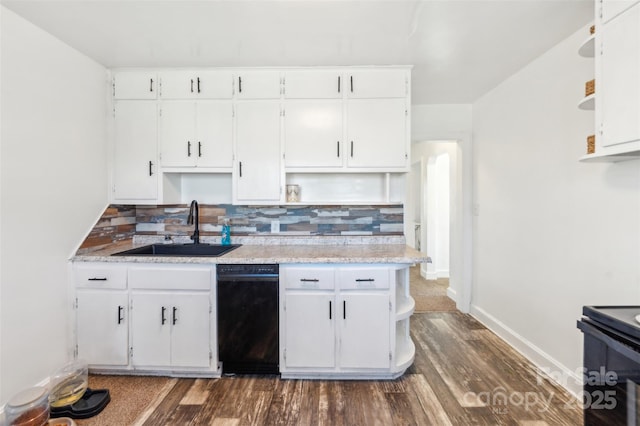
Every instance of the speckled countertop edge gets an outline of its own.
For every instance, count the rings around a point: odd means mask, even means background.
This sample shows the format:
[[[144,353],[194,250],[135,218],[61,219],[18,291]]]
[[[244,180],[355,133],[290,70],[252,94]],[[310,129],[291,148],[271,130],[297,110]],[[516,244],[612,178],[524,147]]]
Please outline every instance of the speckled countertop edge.
[[[177,257],[155,256],[110,256],[114,254],[138,246],[162,242],[156,237],[136,237],[132,240],[121,241],[92,252],[75,255],[71,260],[77,262],[118,262],[151,263],[233,264],[248,263],[262,264],[271,263],[283,264],[290,263],[364,263],[411,264],[427,262],[428,256],[406,245],[403,236],[357,237],[352,236],[346,237],[263,237],[237,237],[232,242],[242,246],[220,257]],[[216,238],[204,239],[204,243],[219,244]],[[178,243],[189,243],[188,237],[174,241]]]

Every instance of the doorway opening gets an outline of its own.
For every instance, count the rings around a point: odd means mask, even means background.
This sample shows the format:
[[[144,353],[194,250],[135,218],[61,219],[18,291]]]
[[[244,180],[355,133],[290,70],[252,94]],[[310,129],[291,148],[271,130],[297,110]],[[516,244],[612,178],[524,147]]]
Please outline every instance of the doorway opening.
[[[407,233],[407,243],[428,256],[432,262],[421,264],[414,269],[412,276],[421,286],[414,288],[419,298],[422,292],[430,295],[429,304],[436,304],[435,308],[425,310],[450,310],[453,301],[457,302],[458,288],[460,284],[460,246],[461,219],[457,214],[462,210],[458,204],[461,200],[459,192],[461,178],[460,157],[460,145],[456,139],[418,142],[412,146],[412,157],[416,160],[412,165],[410,176],[410,189],[405,210],[410,227]],[[421,304],[416,301],[417,307]],[[438,301],[435,297],[443,299]]]

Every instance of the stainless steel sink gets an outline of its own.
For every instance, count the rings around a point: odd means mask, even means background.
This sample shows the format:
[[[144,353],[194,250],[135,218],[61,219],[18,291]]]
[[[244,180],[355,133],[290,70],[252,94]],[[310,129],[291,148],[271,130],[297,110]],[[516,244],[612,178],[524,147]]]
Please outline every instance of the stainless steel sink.
[[[196,256],[209,257],[216,257],[227,253],[241,246],[241,245],[194,244],[193,244],[154,244],[138,247],[124,251],[112,254],[114,256],[173,256],[192,257]]]

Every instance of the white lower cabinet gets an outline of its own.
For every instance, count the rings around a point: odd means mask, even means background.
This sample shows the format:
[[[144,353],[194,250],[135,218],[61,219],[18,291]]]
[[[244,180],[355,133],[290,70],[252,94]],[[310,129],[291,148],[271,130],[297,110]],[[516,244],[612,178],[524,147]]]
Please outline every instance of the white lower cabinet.
[[[134,314],[132,318],[132,363],[134,367],[209,367],[210,357],[209,338],[210,334],[209,323],[209,315],[210,307],[209,294],[174,292],[134,291],[132,295],[132,310]]]
[[[128,295],[126,290],[115,290],[83,289],[76,292],[77,322],[77,351],[78,357],[93,365],[114,366],[127,366],[129,361],[128,354],[128,326],[129,322],[128,313]]]
[[[145,263],[73,262],[76,316],[76,345],[78,357],[86,359],[92,371],[127,374],[160,374],[176,376],[219,377],[217,346],[217,318],[215,298],[215,265]],[[280,369],[282,378],[386,379],[399,377],[413,363],[415,348],[409,333],[409,321],[415,305],[409,293],[409,264],[280,264],[280,323],[279,327]]]
[[[347,369],[360,369],[364,368],[379,369],[388,369],[391,361],[390,342],[390,297],[387,291],[368,294],[341,294],[340,299],[342,314],[338,319],[340,331],[340,367]]]
[[[302,293],[285,294],[284,303],[286,307],[285,320],[286,334],[280,338],[284,340],[284,348],[286,349],[285,364],[287,368],[294,367],[335,368],[335,316],[334,312],[335,298],[333,294],[325,294],[312,291],[306,291]]]
[[[280,265],[281,310],[280,345],[281,356],[280,368],[283,378],[392,378],[400,376],[412,362],[414,354],[403,354],[402,364],[396,363],[396,350],[404,345],[396,343],[396,333],[399,329],[396,325],[397,317],[395,309],[397,299],[396,292],[408,285],[408,280],[397,280],[405,276],[397,270],[408,270],[408,266],[370,265]],[[407,325],[410,313],[404,318]],[[399,339],[407,339],[403,332]]]
[[[78,357],[86,360],[93,371],[116,372],[134,374],[162,374],[182,376],[220,377],[217,359],[216,314],[213,302],[215,270],[213,265],[123,263],[92,263],[78,262],[73,265],[74,280],[76,289],[76,344]]]

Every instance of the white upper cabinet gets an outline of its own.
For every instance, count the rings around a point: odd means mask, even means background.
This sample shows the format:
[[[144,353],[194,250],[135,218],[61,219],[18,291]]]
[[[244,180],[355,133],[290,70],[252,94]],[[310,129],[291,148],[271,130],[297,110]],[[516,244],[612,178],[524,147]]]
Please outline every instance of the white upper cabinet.
[[[199,102],[197,105],[197,112],[196,116],[198,145],[197,150],[197,165],[200,167],[213,167],[228,168],[232,167],[233,155],[233,108],[230,102],[225,102],[219,103],[213,102]]]
[[[161,104],[160,134],[161,163],[163,167],[186,167],[231,168],[233,155],[232,132],[233,109],[231,102],[201,101],[168,101]]]
[[[406,67],[373,67],[298,68],[276,68],[116,70],[113,74],[113,98],[115,122],[112,163],[113,187],[112,201],[123,203],[171,203],[190,190],[185,173],[230,173],[232,201],[237,204],[282,202],[284,182],[294,182],[309,174],[399,173],[408,171],[410,139],[410,69]],[[331,202],[332,190],[326,196],[325,202]],[[354,182],[356,178],[340,177]]]
[[[604,147],[640,140],[640,5],[635,5],[629,10],[613,19],[602,28],[602,50],[600,78],[596,80],[598,97],[601,98],[602,143]]]
[[[158,197],[157,112],[156,103],[147,101],[123,100],[115,102],[114,109],[115,138],[114,149],[113,176],[113,201],[148,202],[155,202]]]
[[[298,167],[341,167],[343,163],[344,142],[343,135],[343,105],[341,101],[324,100],[308,101],[301,101],[287,102],[284,112],[285,166],[289,168]]]
[[[602,22],[606,23],[613,18],[622,12],[628,9],[632,6],[639,2],[640,0],[602,0]]]
[[[235,90],[237,99],[280,99],[282,88],[280,71],[262,70],[243,70],[238,72],[235,81]]]
[[[176,70],[174,71],[167,71],[160,73],[161,89],[160,97],[164,99],[231,99],[233,95],[233,74],[229,71],[192,71]]]
[[[294,70],[285,72],[284,83],[284,95],[285,99],[334,99],[343,97],[344,89],[344,81],[340,72],[335,70]]]
[[[235,190],[235,201],[240,203],[247,202],[279,202],[281,189],[280,134],[280,107],[278,102],[271,102],[255,101],[239,103],[236,107],[236,140],[237,162],[234,172]]]
[[[360,168],[405,168],[408,162],[407,141],[407,104],[405,99],[381,99],[369,100],[363,99],[361,100],[349,100],[347,108],[347,140],[348,146],[345,147],[348,166]]]
[[[408,90],[409,85],[408,76],[408,71],[401,69],[373,69],[354,70],[345,75],[348,78],[346,90],[348,98],[403,98],[409,95]]]
[[[158,80],[156,72],[144,71],[116,71],[113,76],[113,93],[114,99],[137,99],[141,100],[156,99],[158,90]]]

